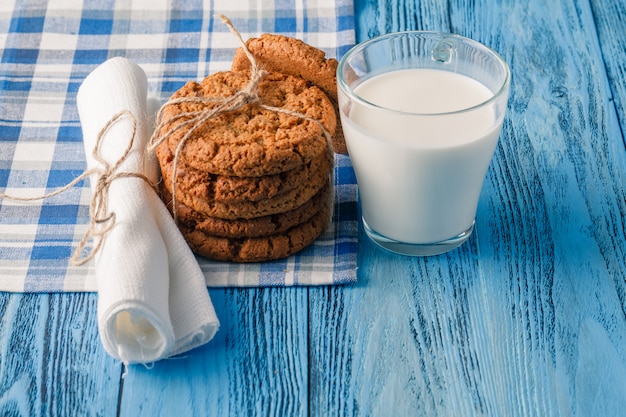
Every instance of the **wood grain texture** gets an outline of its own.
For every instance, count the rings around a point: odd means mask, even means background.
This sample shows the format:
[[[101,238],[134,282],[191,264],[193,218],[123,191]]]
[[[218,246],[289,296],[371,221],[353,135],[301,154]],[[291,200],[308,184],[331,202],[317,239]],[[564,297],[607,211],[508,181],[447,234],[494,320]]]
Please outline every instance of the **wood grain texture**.
[[[623,28],[626,27],[626,3],[622,1],[613,1],[609,2],[598,0],[592,0],[591,6],[605,67],[607,73],[611,95],[610,99],[614,101],[623,136],[626,131],[626,84],[624,81],[626,78],[626,60],[623,59],[626,48],[626,38],[623,33]]]
[[[354,0],[355,10],[355,25],[357,40],[360,41],[391,32],[409,30],[450,31],[450,14],[448,2],[433,0],[418,1],[414,0]]]
[[[464,412],[483,402],[479,390],[482,383],[475,351],[475,341],[481,341],[474,333],[468,290],[478,272],[476,240],[472,237],[468,243],[452,254],[426,258],[406,258],[380,251],[362,235],[358,286],[351,288],[328,288],[311,293],[311,391],[312,415],[374,415],[379,416],[422,415],[436,415],[444,404],[452,415],[469,415]]]
[[[599,13],[584,1],[542,2],[448,1],[446,19],[441,16],[442,8],[422,8],[418,1],[409,6],[382,0],[358,2],[366,10],[358,16],[359,39],[396,30],[443,28],[482,41],[502,54],[514,71],[508,118],[481,197],[475,234],[469,244],[445,256],[422,259],[409,259],[381,253],[365,240],[361,242],[359,285],[351,292],[333,288],[322,294],[311,293],[311,339],[328,340],[311,346],[312,376],[319,370],[311,389],[314,415],[426,415],[431,416],[480,415],[499,416],[622,415],[626,405],[626,330],[624,288],[626,278],[624,221],[626,214],[624,147],[594,26],[604,13],[612,16],[603,31],[618,39],[604,42],[613,57],[626,32],[623,20],[616,21],[611,9]],[[623,55],[616,55],[614,68],[623,63]],[[315,321],[315,316],[330,318],[325,322]],[[412,14],[422,9],[419,20]]]
[[[124,381],[121,416],[295,416],[308,416],[308,314],[307,288],[266,288],[259,289],[211,290],[210,294],[222,326],[215,338],[206,345],[178,358],[162,361],[152,367],[130,366]]]
[[[121,370],[121,364],[117,364],[103,351],[98,338],[95,317],[96,298],[94,294],[14,294],[0,293],[0,393],[0,416],[14,417],[49,416],[117,416],[117,403]]]

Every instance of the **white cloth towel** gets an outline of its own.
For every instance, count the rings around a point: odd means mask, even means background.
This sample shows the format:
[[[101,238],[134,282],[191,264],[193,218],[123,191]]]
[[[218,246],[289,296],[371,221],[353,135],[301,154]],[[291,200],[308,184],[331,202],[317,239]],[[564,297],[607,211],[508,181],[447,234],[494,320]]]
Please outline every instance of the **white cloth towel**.
[[[103,244],[95,257],[95,265],[98,290],[98,327],[104,348],[110,355],[126,363],[148,363],[190,350],[211,340],[220,326],[210,299],[203,274],[194,256],[178,230],[171,216],[157,194],[144,179],[133,177],[115,178],[108,191],[108,209],[115,214],[115,225],[107,234]],[[156,183],[158,169],[155,157],[144,155],[151,130],[148,121],[146,75],[140,67],[127,59],[118,57],[108,60],[97,68],[84,80],[78,92],[77,103],[83,133],[88,169],[100,164],[91,156],[100,131],[119,111],[128,110],[136,118],[137,127],[135,139],[130,153],[118,171],[141,172]],[[132,117],[123,117],[111,126],[102,140],[101,154],[108,163],[113,164],[118,160],[128,145],[132,135]],[[97,174],[91,177],[92,191],[98,178]]]

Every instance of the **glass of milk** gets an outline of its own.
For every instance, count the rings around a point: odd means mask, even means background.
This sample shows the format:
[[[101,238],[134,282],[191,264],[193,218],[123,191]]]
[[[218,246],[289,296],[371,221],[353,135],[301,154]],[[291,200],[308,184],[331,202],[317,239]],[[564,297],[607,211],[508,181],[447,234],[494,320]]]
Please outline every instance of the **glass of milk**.
[[[473,40],[452,34],[420,31],[409,31],[380,36],[355,46],[340,61],[337,74],[340,115],[349,153],[357,177],[364,230],[373,241],[387,250],[406,255],[424,256],[444,253],[462,244],[472,233],[481,188],[497,143],[506,109],[510,82],[509,67],[495,51]]]

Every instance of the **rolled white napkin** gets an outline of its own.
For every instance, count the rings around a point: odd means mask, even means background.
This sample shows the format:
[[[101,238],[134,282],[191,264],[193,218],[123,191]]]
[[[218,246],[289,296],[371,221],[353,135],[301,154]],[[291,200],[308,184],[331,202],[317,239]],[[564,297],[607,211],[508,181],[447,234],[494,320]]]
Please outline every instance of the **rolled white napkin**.
[[[102,245],[95,256],[95,266],[98,289],[98,327],[104,348],[110,355],[126,363],[148,363],[190,350],[211,340],[220,326],[210,299],[203,274],[195,258],[160,198],[146,180],[135,177],[118,177],[112,181],[108,190],[108,211],[115,213],[115,225],[106,235]],[[99,166],[92,153],[101,130],[119,111],[127,110],[134,116],[136,123],[135,139],[129,154],[116,172],[141,172],[156,184],[158,170],[156,157],[144,154],[151,129],[148,124],[146,75],[140,67],[125,58],[117,57],[107,61],[94,70],[84,81],[78,90],[77,105],[82,126],[88,169]],[[102,138],[100,154],[109,164],[115,164],[128,146],[133,130],[132,117],[123,117],[114,123]],[[100,174],[91,177],[92,191]]]

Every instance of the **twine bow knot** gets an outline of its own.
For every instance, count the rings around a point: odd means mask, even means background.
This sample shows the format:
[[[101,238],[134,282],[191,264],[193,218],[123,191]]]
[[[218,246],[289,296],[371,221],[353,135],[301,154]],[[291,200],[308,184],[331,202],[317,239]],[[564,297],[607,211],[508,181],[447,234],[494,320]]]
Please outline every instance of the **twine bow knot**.
[[[162,106],[157,115],[157,125],[149,142],[148,151],[153,153],[158,146],[179,130],[188,128],[176,147],[173,159],[171,181],[171,202],[173,219],[177,222],[177,197],[176,184],[179,161],[181,153],[186,143],[192,136],[195,131],[208,121],[224,113],[235,111],[249,104],[256,104],[264,109],[289,115],[318,124],[326,138],[330,159],[333,155],[332,138],[330,134],[320,121],[307,116],[301,113],[284,108],[271,106],[262,103],[258,95],[258,89],[261,82],[268,73],[259,67],[255,58],[249,50],[245,42],[230,20],[225,15],[217,15],[227,26],[231,32],[238,40],[251,65],[250,79],[244,88],[227,97],[183,97],[171,99]],[[165,107],[182,103],[217,104],[204,110],[181,112],[164,120],[163,116]],[[169,124],[183,118],[187,119],[177,124],[161,135],[161,131]]]
[[[134,144],[137,128],[137,120],[129,110],[122,110],[113,116],[101,130],[98,134],[92,155],[99,165],[86,171],[79,178],[83,178],[96,173],[97,178],[90,205],[90,221],[88,227],[71,259],[72,263],[76,265],[83,265],[93,258],[103,244],[105,236],[116,224],[116,214],[108,209],[109,188],[114,181],[121,178],[138,178],[145,181],[148,185],[156,191],[156,187],[148,177],[140,172],[118,171],[124,162],[128,159]],[[104,138],[112,126],[124,117],[128,117],[131,122],[131,132],[127,147],[113,165],[101,156],[101,146]],[[93,238],[95,242],[87,255],[81,258],[81,255],[86,247],[90,238]]]
[[[60,194],[70,189],[91,175],[96,175],[97,177],[90,204],[90,221],[83,236],[71,258],[72,264],[79,266],[87,263],[96,255],[103,243],[105,235],[115,226],[116,214],[108,209],[109,190],[112,183],[119,178],[127,178],[132,177],[142,179],[155,190],[155,186],[144,173],[119,171],[119,169],[129,156],[134,143],[137,127],[137,122],[133,114],[128,110],[122,110],[113,116],[99,132],[96,141],[92,154],[98,165],[85,171],[65,186],[59,188],[52,192],[43,195],[31,197],[22,197],[5,194],[0,194],[0,198],[17,201],[33,201],[46,199]],[[129,117],[131,122],[132,130],[126,149],[115,163],[111,164],[101,156],[101,145],[110,128],[124,117]],[[96,241],[88,252],[82,256],[91,237]]]

